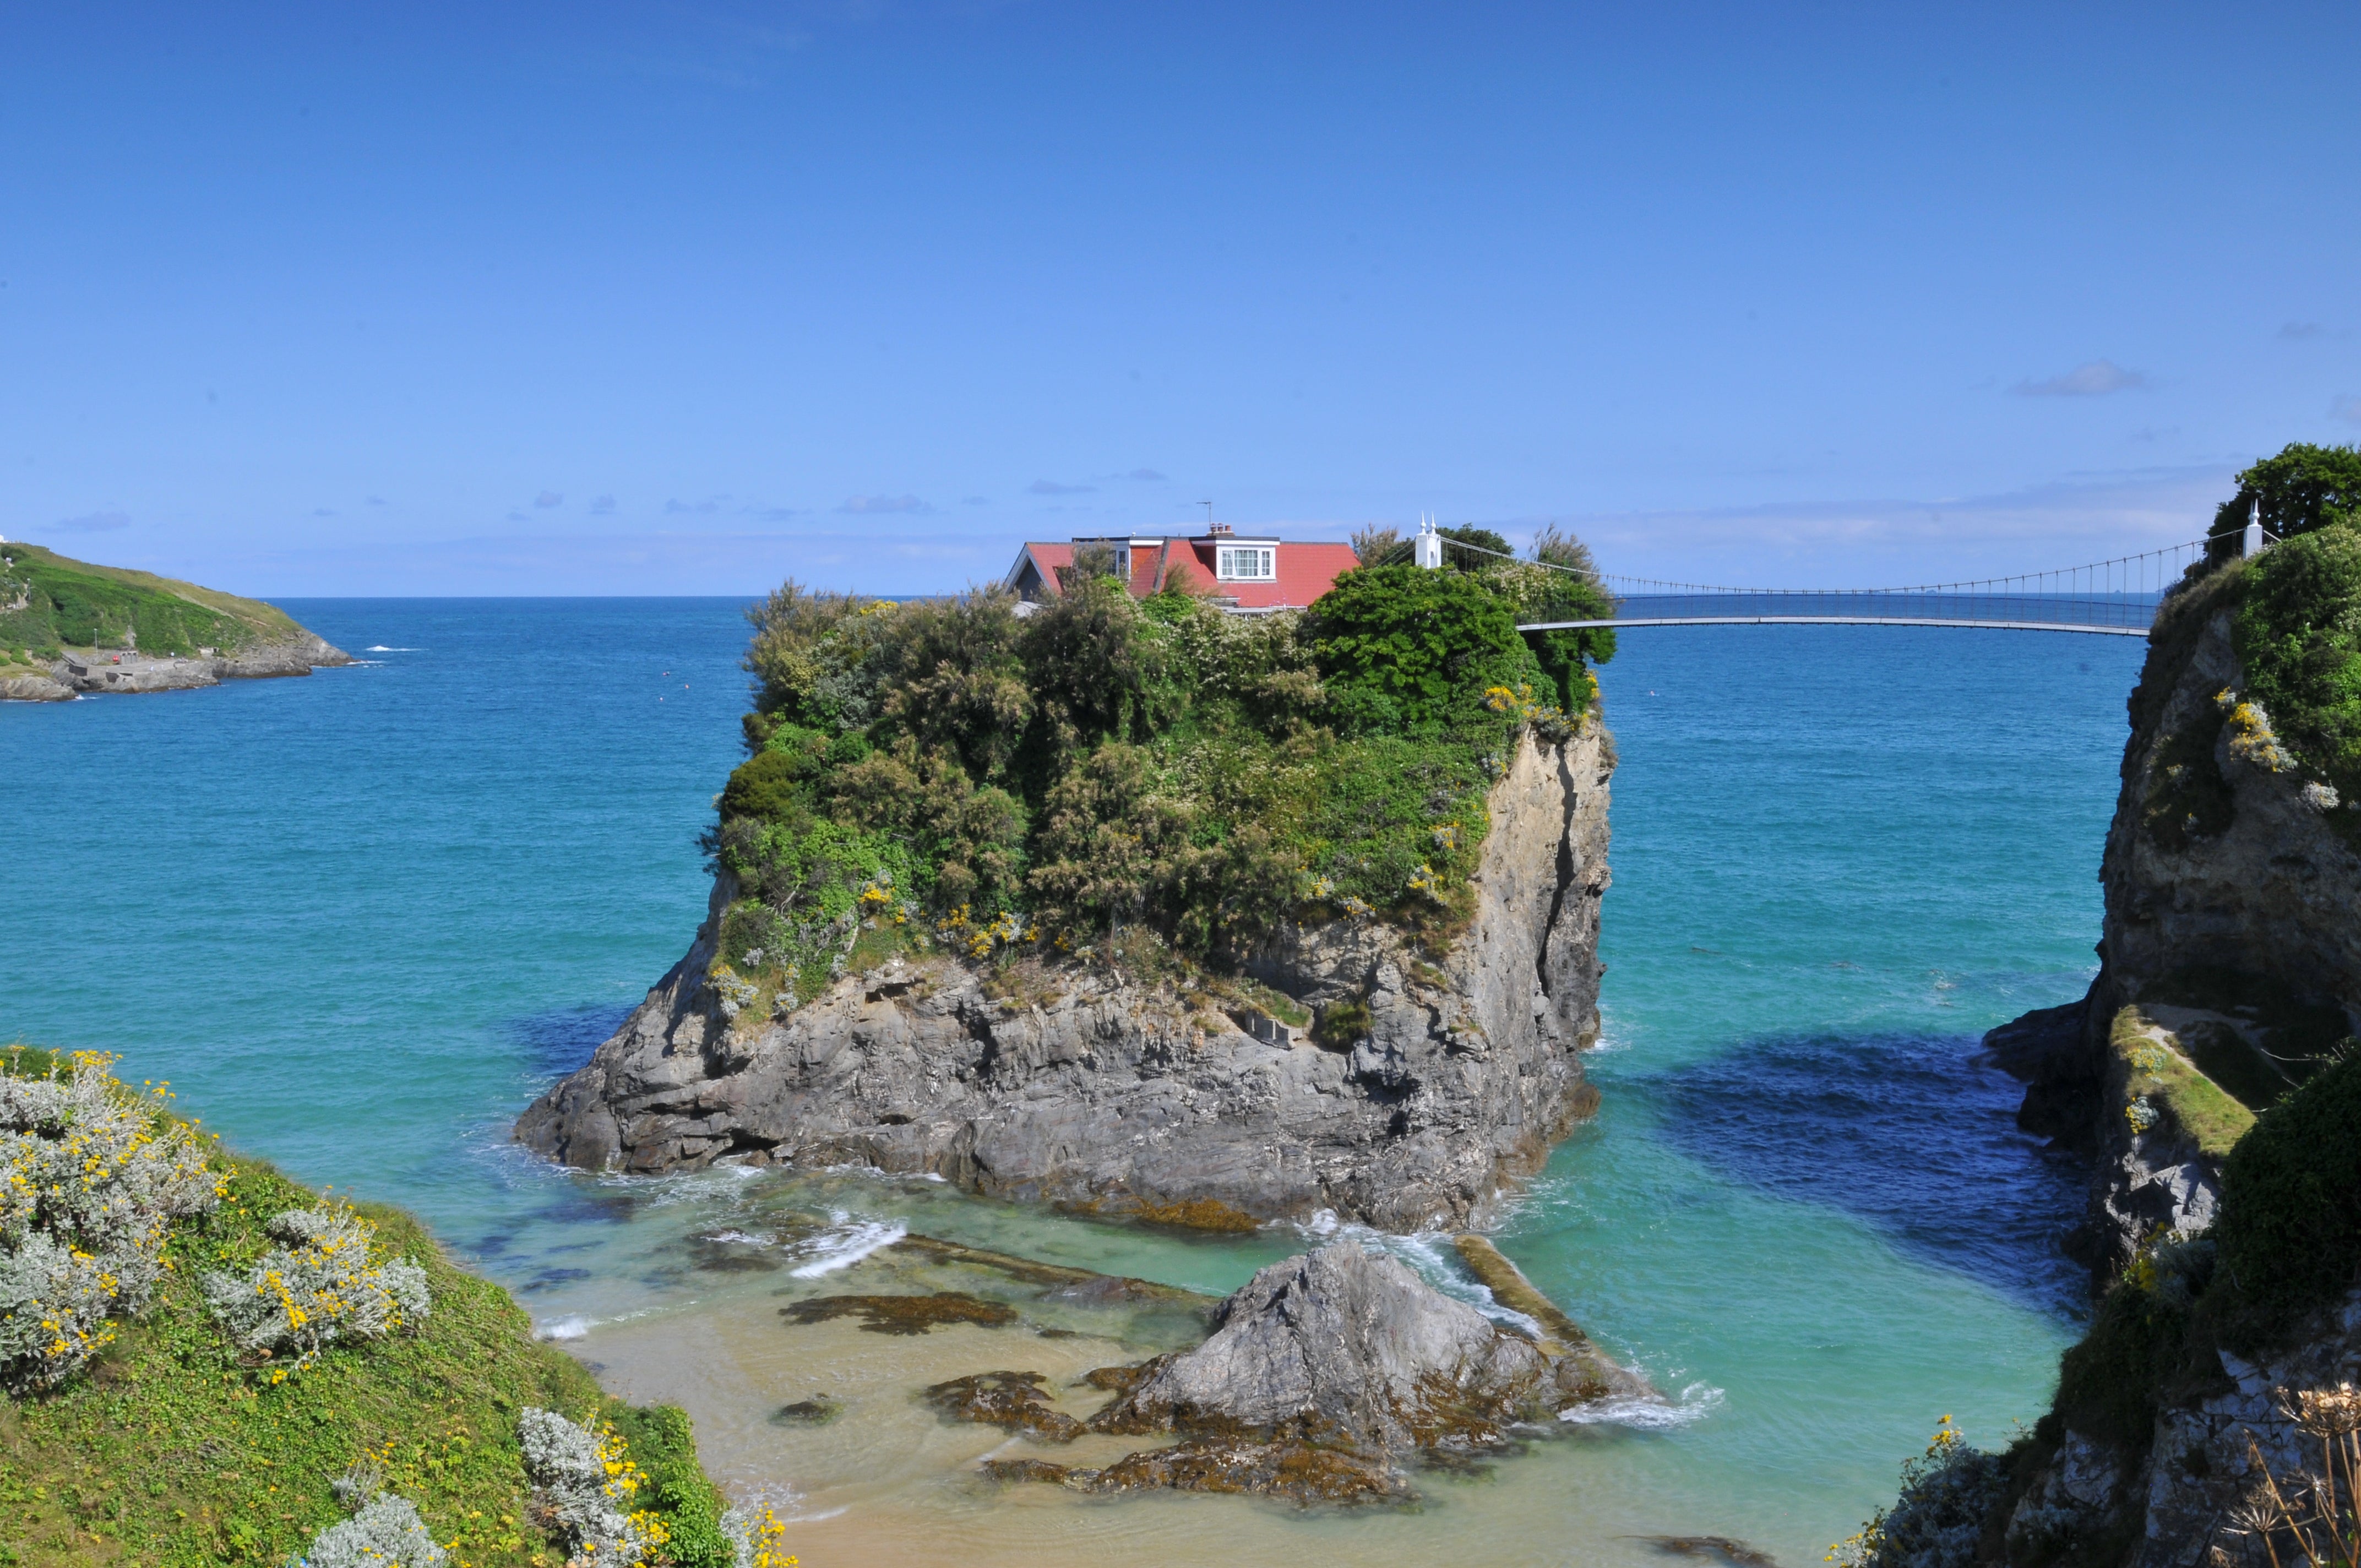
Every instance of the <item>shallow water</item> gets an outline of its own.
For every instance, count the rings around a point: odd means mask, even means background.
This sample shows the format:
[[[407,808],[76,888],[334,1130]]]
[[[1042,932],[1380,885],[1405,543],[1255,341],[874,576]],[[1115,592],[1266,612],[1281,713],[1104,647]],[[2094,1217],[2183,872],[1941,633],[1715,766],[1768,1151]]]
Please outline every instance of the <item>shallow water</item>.
[[[970,1473],[1005,1434],[940,1423],[914,1396],[937,1378],[1015,1365],[1060,1376],[1176,1343],[1190,1331],[1172,1312],[1050,1306],[1013,1288],[1025,1322],[903,1338],[781,1319],[782,1301],[810,1293],[994,1287],[886,1244],[894,1230],[1222,1293],[1308,1239],[1294,1228],[1211,1239],[1060,1218],[855,1172],[606,1179],[551,1171],[505,1144],[507,1121],[541,1084],[581,1060],[684,948],[707,892],[693,839],[736,750],[743,625],[733,601],[335,601],[287,607],[368,665],[188,694],[0,707],[0,807],[10,826],[0,1036],[123,1051],[129,1077],[172,1079],[185,1111],[305,1179],[410,1204],[623,1392],[686,1401],[717,1475],[788,1502],[803,1561],[1167,1562],[1175,1552],[1369,1562],[1409,1552],[1508,1562],[1663,1561],[1644,1536],[1725,1534],[1805,1563],[1890,1495],[1894,1469],[1943,1413],[1991,1443],[2042,1408],[2080,1300],[2052,1237],[2078,1203],[2079,1175],[2014,1130],[2015,1086],[1972,1059],[1982,1028],[2080,991],[2098,930],[2097,863],[2140,645],[2128,638],[1862,628],[1634,630],[1603,678],[1619,743],[1598,1119],[1564,1145],[1496,1239],[1577,1321],[1675,1397],[1671,1420],[1574,1428],[1473,1477],[1424,1476],[1416,1513],[1312,1514],[1229,1498],[1082,1499],[1045,1486],[986,1487]],[[1450,1289],[1477,1299],[1436,1236],[1387,1241]],[[842,1389],[845,1413],[818,1428],[772,1425],[778,1405]]]

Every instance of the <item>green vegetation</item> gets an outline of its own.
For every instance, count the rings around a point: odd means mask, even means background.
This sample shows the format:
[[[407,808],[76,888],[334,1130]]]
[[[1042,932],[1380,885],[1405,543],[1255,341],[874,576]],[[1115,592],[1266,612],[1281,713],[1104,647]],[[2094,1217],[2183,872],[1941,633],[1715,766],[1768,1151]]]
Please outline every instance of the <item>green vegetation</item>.
[[[503,1290],[453,1266],[413,1218],[391,1207],[360,1204],[380,1252],[423,1268],[433,1306],[425,1318],[375,1342],[331,1343],[299,1372],[279,1359],[239,1349],[213,1311],[201,1281],[209,1272],[241,1276],[283,1242],[268,1229],[274,1218],[315,1207],[316,1195],[267,1166],[213,1147],[208,1157],[224,1194],[209,1213],[171,1225],[153,1302],[52,1391],[0,1402],[0,1563],[282,1564],[347,1512],[331,1488],[349,1470],[380,1470],[385,1489],[413,1503],[456,1565],[550,1568],[566,1555],[534,1522],[517,1432],[520,1413],[532,1405],[612,1420],[653,1486],[640,1499],[670,1530],[666,1559],[686,1568],[726,1568],[734,1553],[718,1531],[718,1497],[697,1467],[686,1420],[677,1410],[633,1410],[606,1398],[577,1362],[533,1338],[529,1320]],[[46,1054],[16,1047],[0,1055],[9,1077],[39,1077],[51,1066]],[[180,1124],[158,1104],[151,1111],[159,1137]],[[104,1072],[105,1058],[81,1057],[72,1072]]]
[[[2349,523],[2361,514],[2361,448],[2298,443],[2237,474],[2239,490],[2218,509],[2209,537],[2209,559],[2218,562],[2236,556],[2243,531],[2259,505],[2261,524],[2279,539],[2289,540],[2336,523]]]
[[[193,655],[205,646],[230,652],[255,643],[292,638],[302,630],[284,613],[268,605],[153,575],[75,561],[37,545],[14,543],[0,545],[0,649],[42,658],[55,657],[64,647],[133,648],[149,653]]]
[[[2180,1051],[2158,1037],[2159,1030],[2135,1005],[2120,1010],[2111,1024],[2109,1047],[2125,1076],[2124,1095],[2136,1130],[2146,1131],[2161,1120],[2182,1132],[2206,1155],[2220,1160],[2255,1122],[2254,1113],[2202,1073]]]
[[[2348,1056],[2324,1069],[2263,1116],[2224,1164],[2221,1208],[2215,1227],[2223,1264],[2245,1298],[2236,1339],[2250,1344],[2266,1339],[2311,1310],[2338,1299],[2353,1285],[2361,1264],[2361,1057]]]
[[[2246,588],[2235,621],[2235,641],[2249,693],[2264,706],[2270,726],[2308,772],[2336,789],[2341,801],[2361,802],[2361,528],[2343,518],[2276,546],[2246,569]]]
[[[1572,733],[1597,695],[1587,666],[1613,652],[1599,637],[1534,644],[1515,629],[1534,605],[1564,600],[1568,578],[1532,563],[1496,562],[1470,573],[1379,564],[1345,574],[1312,612],[1234,617],[1176,590],[1136,600],[1116,579],[1076,567],[1059,596],[1020,616],[1016,602],[994,589],[898,606],[785,586],[755,610],[748,666],[761,685],[745,726],[751,755],[724,789],[709,846],[742,892],[725,917],[715,980],[732,1015],[806,1000],[845,965],[944,947],[973,958],[1060,952],[1138,932],[1199,959],[1238,951],[1285,916],[1380,916],[1444,941],[1469,907],[1467,886],[1488,825],[1484,802],[1526,728],[1556,739]]]

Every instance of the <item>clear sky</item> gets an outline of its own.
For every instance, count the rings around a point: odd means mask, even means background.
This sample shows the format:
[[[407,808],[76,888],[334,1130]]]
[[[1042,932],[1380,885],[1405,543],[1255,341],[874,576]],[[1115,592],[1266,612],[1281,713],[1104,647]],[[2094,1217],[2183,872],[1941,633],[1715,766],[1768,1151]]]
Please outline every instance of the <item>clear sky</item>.
[[[1737,582],[1876,584],[2075,563],[2198,534],[2235,467],[2291,440],[2361,440],[2361,5],[2015,5],[740,4],[4,5],[0,26],[0,533],[254,594],[758,592],[784,576],[884,592],[933,591],[1003,572],[1020,539],[1192,528],[1206,515],[1312,538],[1429,511],[1521,536],[1546,519],[1573,523],[1612,567]]]

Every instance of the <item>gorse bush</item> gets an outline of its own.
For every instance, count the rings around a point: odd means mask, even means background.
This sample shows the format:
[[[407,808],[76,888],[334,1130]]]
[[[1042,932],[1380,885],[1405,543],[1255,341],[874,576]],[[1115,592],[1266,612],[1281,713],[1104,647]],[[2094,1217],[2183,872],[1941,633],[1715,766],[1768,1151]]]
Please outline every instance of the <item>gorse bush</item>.
[[[267,1232],[282,1245],[268,1253],[243,1276],[216,1271],[203,1276],[203,1287],[214,1312],[240,1347],[271,1356],[292,1352],[293,1361],[270,1367],[272,1382],[312,1366],[326,1345],[338,1340],[373,1340],[425,1319],[431,1307],[423,1268],[406,1259],[380,1259],[374,1255],[375,1226],[345,1205],[324,1202],[313,1208],[286,1211],[268,1223]]]
[[[115,1337],[116,1318],[137,1314],[147,1304],[163,1270],[170,1223],[211,1209],[223,1192],[222,1179],[208,1168],[206,1141],[163,1113],[160,1091],[137,1096],[113,1079],[111,1056],[77,1052],[68,1069],[50,1058],[44,1078],[18,1077],[26,1053],[8,1052],[7,1076],[0,1076],[0,1385],[17,1394],[56,1386]]]
[[[744,724],[752,756],[730,778],[708,846],[741,894],[726,914],[710,982],[730,1014],[795,1005],[848,963],[898,948],[943,948],[976,957],[1037,945],[1058,951],[1126,930],[1149,931],[1197,955],[1244,948],[1299,907],[1446,924],[1460,912],[1487,828],[1483,800],[1529,726],[1554,739],[1570,731],[1597,692],[1587,667],[1613,650],[1588,633],[1528,640],[1517,620],[1538,605],[1612,608],[1589,582],[1531,563],[1483,561],[1475,571],[1434,572],[1386,564],[1345,574],[1312,611],[1239,618],[1176,590],[1139,598],[1085,560],[1067,574],[1060,597],[1025,609],[997,589],[901,605],[784,587],[751,613],[756,701]],[[1587,561],[1577,542],[1553,534],[1550,548]]]

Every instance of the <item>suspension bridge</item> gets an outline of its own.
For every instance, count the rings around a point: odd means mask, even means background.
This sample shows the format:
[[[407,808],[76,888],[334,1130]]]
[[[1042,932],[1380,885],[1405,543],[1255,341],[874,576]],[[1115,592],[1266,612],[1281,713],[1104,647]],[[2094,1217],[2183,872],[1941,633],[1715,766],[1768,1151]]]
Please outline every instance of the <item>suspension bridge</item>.
[[[1598,590],[1582,604],[1540,605],[1518,628],[1524,631],[1664,626],[1735,625],[1864,625],[1981,628],[2142,637],[2147,635],[2165,596],[2208,551],[2254,554],[2277,541],[2256,521],[2242,532],[2191,541],[2086,565],[1993,578],[1900,587],[1771,589],[1713,586],[1598,573],[1551,562],[1530,562]],[[1504,560],[1517,558],[1442,535],[1429,521],[1409,543],[1416,565],[1440,568],[1446,551]],[[1610,614],[1601,615],[1596,598],[1603,594]]]

